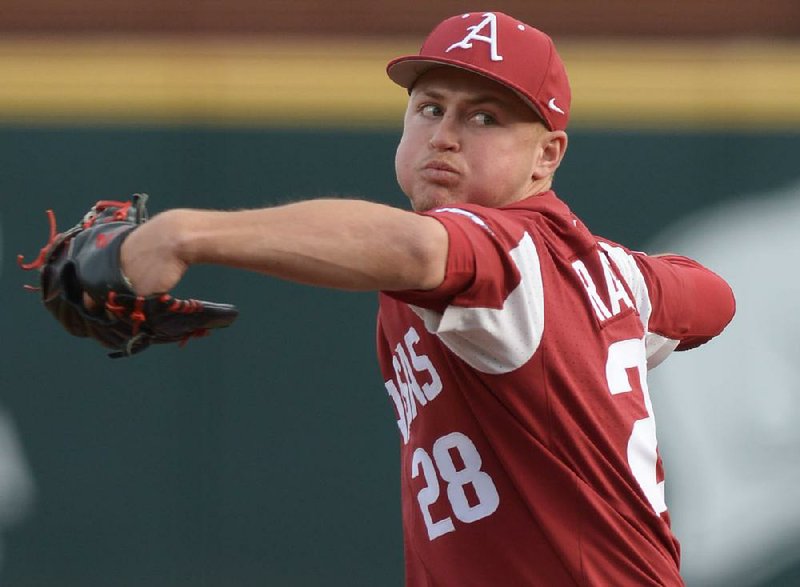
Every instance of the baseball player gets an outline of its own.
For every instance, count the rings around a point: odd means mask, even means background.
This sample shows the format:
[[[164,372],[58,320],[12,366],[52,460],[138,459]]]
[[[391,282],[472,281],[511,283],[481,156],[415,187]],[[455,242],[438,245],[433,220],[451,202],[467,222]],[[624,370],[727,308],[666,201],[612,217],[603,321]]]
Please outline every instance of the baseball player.
[[[263,209],[228,211],[177,209],[163,212],[130,233],[121,248],[122,269],[139,295],[170,291],[193,263],[210,263],[245,269],[316,286],[380,292],[377,345],[385,392],[395,413],[401,447],[402,504],[407,585],[416,586],[612,586],[681,585],[678,544],[671,533],[646,372],[673,351],[691,349],[719,334],[734,315],[734,296],[725,281],[696,262],[676,255],[651,257],[594,235],[552,190],[553,177],[566,152],[570,96],[567,74],[549,36],[498,11],[455,15],[436,26],[417,54],[398,58],[388,64],[388,76],[410,93],[396,160],[397,179],[414,212],[360,200],[320,199]]]

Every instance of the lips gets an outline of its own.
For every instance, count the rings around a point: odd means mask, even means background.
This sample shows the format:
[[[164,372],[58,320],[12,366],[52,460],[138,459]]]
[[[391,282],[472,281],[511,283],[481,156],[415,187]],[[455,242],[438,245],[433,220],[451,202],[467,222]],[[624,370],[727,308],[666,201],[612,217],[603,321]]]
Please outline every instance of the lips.
[[[455,167],[444,161],[434,160],[435,161],[430,161],[423,166],[423,169],[429,170],[449,172],[455,174],[459,173]]]

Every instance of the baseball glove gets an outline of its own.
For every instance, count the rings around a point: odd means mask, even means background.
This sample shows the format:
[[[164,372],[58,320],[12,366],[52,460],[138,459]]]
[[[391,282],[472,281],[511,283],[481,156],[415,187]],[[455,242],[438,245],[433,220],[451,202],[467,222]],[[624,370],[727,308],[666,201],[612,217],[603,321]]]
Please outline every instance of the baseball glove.
[[[55,217],[51,209],[47,211],[50,224],[50,237],[37,259],[30,263],[24,263],[22,254],[18,256],[18,263],[24,270],[40,270],[40,287],[27,287],[40,292],[44,305],[71,335],[95,339],[113,351],[108,355],[113,358],[130,356],[158,343],[177,343],[182,346],[189,338],[207,335],[211,329],[229,326],[239,316],[235,306],[188,299],[177,299],[166,293],[139,297],[120,268],[120,247],[129,233],[147,220],[146,194],[134,194],[131,201],[98,201],[77,225],[62,233],[57,233]],[[85,304],[85,293],[95,302],[90,310]]]

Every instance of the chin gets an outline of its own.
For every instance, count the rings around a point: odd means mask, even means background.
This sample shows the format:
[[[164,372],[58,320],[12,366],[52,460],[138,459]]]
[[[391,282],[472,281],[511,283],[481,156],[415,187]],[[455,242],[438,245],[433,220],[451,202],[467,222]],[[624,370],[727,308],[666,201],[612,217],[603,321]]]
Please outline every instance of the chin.
[[[419,200],[417,201],[412,201],[412,209],[417,212],[426,212],[439,207],[445,205],[445,202],[426,200]]]
[[[451,204],[457,200],[450,194],[432,194],[428,193],[414,197],[410,197],[410,200],[413,210],[419,212],[423,212]]]

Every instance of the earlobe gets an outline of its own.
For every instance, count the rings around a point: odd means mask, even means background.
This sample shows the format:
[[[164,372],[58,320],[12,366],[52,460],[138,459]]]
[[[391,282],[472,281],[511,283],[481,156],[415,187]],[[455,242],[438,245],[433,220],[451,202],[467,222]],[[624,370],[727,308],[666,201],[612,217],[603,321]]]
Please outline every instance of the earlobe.
[[[568,141],[567,134],[563,131],[550,131],[542,135],[539,150],[538,157],[532,175],[534,179],[541,179],[553,175],[559,166],[566,152]]]

